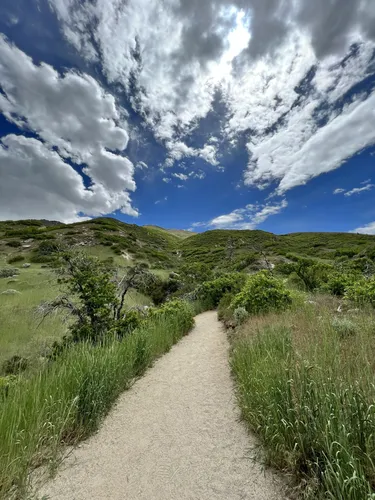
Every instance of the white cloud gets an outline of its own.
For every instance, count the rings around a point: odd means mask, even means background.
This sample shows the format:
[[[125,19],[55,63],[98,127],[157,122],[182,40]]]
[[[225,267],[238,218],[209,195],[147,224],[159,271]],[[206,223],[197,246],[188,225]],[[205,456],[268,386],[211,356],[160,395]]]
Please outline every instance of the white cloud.
[[[181,173],[172,173],[172,176],[176,178],[177,178],[182,181],[186,181],[189,177],[188,175]]]
[[[192,179],[197,179],[202,180],[206,177],[206,173],[203,171],[192,171],[189,173],[189,177],[194,178]]]
[[[166,195],[164,198],[159,200],[155,201],[155,205],[162,203],[168,200],[168,198]]]
[[[48,218],[68,222],[81,220],[81,213],[91,216],[96,216],[113,212],[119,207],[123,207],[124,212],[133,215],[137,214],[130,208],[130,201],[128,192],[110,192],[98,183],[89,188],[85,188],[82,178],[71,166],[62,159],[58,153],[49,149],[40,140],[12,134],[2,138],[0,145],[0,219]]]
[[[161,180],[163,180],[163,182],[167,183],[171,183],[172,181],[172,179],[170,178],[165,177]]]
[[[139,161],[136,165],[135,168],[141,170],[146,170],[148,169],[148,165],[144,162],[143,161]]]
[[[213,103],[219,89],[228,112],[221,127],[230,143],[235,145],[242,132],[248,135],[249,166],[245,176],[246,182],[261,187],[273,181],[280,182],[279,193],[305,183],[311,178],[339,167],[347,157],[374,142],[371,127],[373,100],[371,96],[361,108],[360,96],[354,97],[354,105],[341,116],[339,111],[333,111],[336,102],[356,84],[369,75],[375,37],[375,9],[373,0],[338,0],[334,2],[303,0],[289,2],[254,0],[183,1],[167,0],[161,3],[156,0],[98,0],[94,3],[78,2],[71,0],[48,0],[61,21],[63,32],[72,45],[89,60],[97,58],[108,81],[118,83],[127,91],[132,88],[132,103],[159,140],[165,142],[169,155],[165,163],[168,168],[184,157],[200,157],[217,167],[218,137],[212,135],[202,149],[187,147],[183,141],[213,109]],[[360,43],[355,54],[339,63],[354,42]],[[365,134],[349,133],[352,126],[359,126]],[[320,125],[330,110],[328,124]],[[360,111],[364,108],[368,111],[361,118]]]
[[[237,209],[228,214],[224,214],[216,217],[207,222],[197,222],[192,224],[191,228],[204,227],[214,229],[255,229],[268,218],[273,215],[279,214],[288,204],[284,198],[280,203],[272,204],[269,203],[264,205],[255,204],[249,204],[242,208]]]
[[[2,159],[6,158],[13,150],[18,167],[22,170],[21,165],[22,151],[29,151],[33,162],[37,156],[53,158],[52,165],[59,165],[59,158],[65,166],[64,159],[69,159],[83,167],[83,172],[92,180],[90,190],[85,190],[85,196],[91,193],[88,210],[97,215],[120,209],[126,214],[137,215],[136,211],[132,208],[128,191],[134,191],[133,164],[120,153],[127,147],[128,136],[123,119],[112,95],[106,93],[94,79],[87,75],[69,71],[62,76],[47,64],[35,65],[30,57],[8,42],[0,34],[0,82],[3,92],[0,96],[0,109],[8,119],[23,129],[31,130],[43,141],[31,142],[21,137],[9,136],[3,139],[4,147],[9,143],[9,152],[2,151]],[[36,182],[31,170],[24,169],[23,183],[32,185]],[[82,179],[78,174],[71,177],[81,184]],[[46,217],[50,214],[47,204],[45,213],[39,216]],[[39,171],[38,179],[42,182],[43,173]],[[42,162],[46,170],[52,167]],[[8,166],[7,176],[13,176]],[[67,166],[64,171],[73,170],[71,166]],[[30,216],[26,209],[24,216]],[[97,200],[97,208],[92,204]],[[17,209],[17,217],[22,217]],[[64,217],[63,210],[59,219]]]
[[[360,194],[360,193],[372,190],[375,186],[375,184],[372,184],[368,182],[372,179],[369,179],[361,183],[362,187],[353,188],[353,189],[346,191],[345,189],[339,188],[335,189],[333,193],[333,194],[337,195],[338,194],[344,194],[344,196],[349,197],[353,195]]]
[[[366,147],[375,143],[375,133],[371,124],[375,118],[375,92],[366,99],[352,103],[338,116],[332,114],[330,122],[326,126],[316,130],[311,119],[307,115],[305,120],[301,119],[304,114],[311,115],[316,105],[312,102],[303,109],[298,109],[290,113],[286,126],[280,131],[256,144],[248,146],[251,153],[251,161],[244,180],[248,184],[263,184],[280,179],[278,190],[279,195],[296,186],[306,183],[312,178],[335,169],[342,165],[346,160]]]
[[[360,227],[350,232],[354,233],[367,234],[371,235],[375,235],[375,221],[364,226]]]
[[[368,184],[360,188],[354,188],[351,190],[345,193],[345,196],[349,197],[355,194],[359,194],[363,192],[372,190],[375,186],[374,184]]]

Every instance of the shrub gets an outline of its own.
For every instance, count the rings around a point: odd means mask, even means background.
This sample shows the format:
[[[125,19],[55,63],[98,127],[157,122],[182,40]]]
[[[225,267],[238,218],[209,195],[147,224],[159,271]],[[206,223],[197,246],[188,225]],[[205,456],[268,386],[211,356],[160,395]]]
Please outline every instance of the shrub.
[[[333,295],[343,297],[347,289],[354,281],[358,280],[358,275],[353,274],[348,274],[336,272],[337,273],[331,273],[328,277],[327,283],[325,284],[323,288]]]
[[[28,365],[28,359],[23,357],[16,355],[10,358],[3,363],[3,372],[7,375],[15,375],[23,371],[25,371]]]
[[[11,240],[6,243],[7,245],[8,246],[16,248],[21,246],[21,242],[17,240]]]
[[[24,256],[19,254],[20,255],[15,255],[11,257],[8,258],[7,261],[10,264],[17,262],[20,262],[24,260],[25,258]]]
[[[140,326],[144,318],[143,317],[140,311],[134,309],[126,312],[121,319],[117,321],[115,328],[116,333],[120,339],[121,338],[130,333]]]
[[[47,255],[49,256],[59,252],[59,244],[53,241],[45,240],[41,241],[38,247],[38,251],[39,255]]]
[[[222,297],[229,292],[239,292],[246,281],[246,275],[241,273],[228,273],[214,280],[203,283],[196,291],[196,298],[210,303],[212,308],[217,307]]]
[[[278,311],[286,309],[291,305],[292,301],[290,293],[285,287],[284,283],[280,280],[273,277],[268,271],[262,271],[250,277],[249,277],[242,291],[235,296],[230,306],[234,310],[240,307],[244,308],[249,314],[254,314],[265,313],[273,310]]]
[[[13,276],[17,274],[19,274],[19,269],[15,268],[2,268],[4,269],[0,269],[0,278],[8,278]]]
[[[375,277],[360,280],[349,286],[348,286],[345,294],[345,298],[359,304],[370,304],[375,308]]]
[[[210,280],[212,277],[212,270],[210,266],[204,263],[195,262],[190,264],[188,263],[182,265],[179,271],[183,279],[190,282],[195,283],[201,283]]]
[[[234,318],[233,317],[233,311],[230,306],[236,294],[232,292],[226,292],[228,293],[224,294],[219,303],[217,308],[218,312],[218,319],[225,322],[229,321]]]
[[[237,307],[239,308],[235,309],[233,315],[236,325],[240,325],[244,323],[248,318],[249,317],[249,313],[247,311],[244,307]]]
[[[345,338],[351,336],[355,334],[357,329],[355,324],[349,319],[344,317],[342,318],[336,317],[332,319],[331,325],[334,331],[338,334],[340,338]]]

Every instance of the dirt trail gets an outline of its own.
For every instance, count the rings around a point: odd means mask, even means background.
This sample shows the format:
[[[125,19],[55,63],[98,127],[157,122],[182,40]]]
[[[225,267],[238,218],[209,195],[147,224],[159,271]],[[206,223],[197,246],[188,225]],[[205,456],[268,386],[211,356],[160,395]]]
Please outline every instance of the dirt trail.
[[[245,500],[280,500],[284,498],[280,481],[275,475],[265,471],[250,458],[253,442],[240,422],[227,360],[228,345],[226,335],[213,312],[207,312],[197,317],[195,329],[160,360],[128,391],[124,393],[98,433],[79,448],[64,462],[55,480],[48,483],[39,494],[51,499],[82,500]]]

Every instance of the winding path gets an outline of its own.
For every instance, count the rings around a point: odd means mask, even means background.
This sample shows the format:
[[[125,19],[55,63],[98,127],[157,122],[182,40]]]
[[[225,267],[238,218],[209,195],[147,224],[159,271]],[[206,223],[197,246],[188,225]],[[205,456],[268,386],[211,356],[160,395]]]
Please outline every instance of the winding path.
[[[247,500],[281,500],[285,498],[280,480],[251,459],[251,447],[255,444],[240,422],[227,360],[228,345],[226,335],[217,319],[215,312],[206,312],[196,317],[196,327],[164,356],[128,391],[123,394],[97,434],[77,448],[63,464],[56,478],[48,483],[39,493],[52,500]]]

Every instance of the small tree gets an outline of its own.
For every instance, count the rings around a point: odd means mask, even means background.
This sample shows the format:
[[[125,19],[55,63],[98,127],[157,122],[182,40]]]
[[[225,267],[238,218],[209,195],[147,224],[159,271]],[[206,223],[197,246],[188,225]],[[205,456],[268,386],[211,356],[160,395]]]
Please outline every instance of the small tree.
[[[112,328],[119,302],[116,284],[113,280],[113,271],[107,266],[95,258],[82,253],[66,252],[60,256],[63,265],[58,269],[59,283],[63,284],[66,292],[49,305],[53,308],[65,308],[77,319],[70,328],[73,341],[89,340],[96,342],[103,338],[106,333]]]

